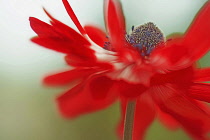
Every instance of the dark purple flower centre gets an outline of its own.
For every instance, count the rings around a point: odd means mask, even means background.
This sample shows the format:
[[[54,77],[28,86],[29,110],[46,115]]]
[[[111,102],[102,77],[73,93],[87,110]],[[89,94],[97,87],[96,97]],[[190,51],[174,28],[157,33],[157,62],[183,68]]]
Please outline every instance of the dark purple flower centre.
[[[126,39],[131,45],[139,50],[142,57],[146,57],[150,55],[153,50],[159,45],[163,43],[164,43],[164,38],[163,34],[158,27],[157,27],[151,22],[149,22],[147,23],[134,28],[134,25],[132,28],[132,32],[130,34],[126,34]]]

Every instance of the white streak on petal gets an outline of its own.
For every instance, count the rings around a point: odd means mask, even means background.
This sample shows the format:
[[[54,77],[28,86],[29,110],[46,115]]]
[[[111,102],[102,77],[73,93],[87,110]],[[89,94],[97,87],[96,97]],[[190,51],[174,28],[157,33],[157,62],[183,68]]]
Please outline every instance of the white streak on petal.
[[[126,65],[122,63],[116,63],[114,64],[115,68],[115,71],[111,73],[108,74],[109,77],[116,80],[122,80],[132,83],[138,83],[140,82],[138,76],[134,73],[133,69],[134,65]]]
[[[93,50],[94,50],[95,54],[96,57],[99,62],[106,62],[115,61],[117,58],[116,54],[118,53],[112,51],[106,50],[103,48],[99,46],[94,42],[90,39],[90,38],[87,34],[83,36],[85,36],[85,37],[91,44],[90,48]]]
[[[149,72],[147,72],[143,69],[145,64],[144,65],[141,59],[135,60],[130,53],[125,54],[124,58],[126,58],[125,61],[121,60],[118,55],[117,52],[110,51],[103,48],[94,43],[88,36],[89,35],[85,35],[86,38],[91,44],[90,48],[94,51],[98,62],[106,62],[110,64],[114,67],[114,70],[112,72],[108,73],[107,72],[107,76],[114,80],[121,80],[125,81],[129,83],[136,84],[140,83],[146,85],[147,87],[150,81],[151,80],[149,80],[152,74],[149,70]],[[135,69],[138,68],[139,70]],[[158,60],[153,60],[156,61]],[[143,68],[142,66],[143,64]]]

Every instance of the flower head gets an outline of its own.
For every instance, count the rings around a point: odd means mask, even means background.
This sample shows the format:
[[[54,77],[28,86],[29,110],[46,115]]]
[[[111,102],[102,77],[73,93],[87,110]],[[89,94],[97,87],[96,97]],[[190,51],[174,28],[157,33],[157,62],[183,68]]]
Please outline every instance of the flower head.
[[[203,82],[210,81],[210,68],[197,68],[195,62],[209,51],[210,45],[209,36],[210,38],[210,1],[206,2],[187,31],[183,34],[175,34],[166,39],[160,29],[153,23],[149,22],[141,26],[133,27],[131,33],[126,33],[124,16],[122,10],[121,3],[117,0],[104,0],[104,11],[107,34],[97,27],[89,25],[82,27],[67,0],[62,0],[65,7],[70,17],[77,27],[79,31],[79,33],[51,16],[46,10],[44,10],[51,20],[51,25],[43,22],[33,17],[30,17],[30,24],[32,29],[39,35],[31,39],[35,43],[47,48],[66,54],[65,59],[68,65],[73,66],[73,69],[46,77],[43,83],[54,86],[58,86],[67,85],[76,80],[80,82],[77,85],[58,97],[57,101],[60,112],[66,117],[73,118],[83,114],[99,110],[108,106],[118,99],[120,99],[122,112],[122,117],[118,128],[118,132],[120,136],[122,135],[125,110],[127,104],[129,100],[137,100],[134,122],[133,140],[143,139],[146,130],[155,118],[156,114],[164,124],[170,128],[182,127],[187,132],[195,139],[200,140],[208,140],[207,135],[210,131],[210,118],[207,106],[196,100],[210,102],[210,85]]]

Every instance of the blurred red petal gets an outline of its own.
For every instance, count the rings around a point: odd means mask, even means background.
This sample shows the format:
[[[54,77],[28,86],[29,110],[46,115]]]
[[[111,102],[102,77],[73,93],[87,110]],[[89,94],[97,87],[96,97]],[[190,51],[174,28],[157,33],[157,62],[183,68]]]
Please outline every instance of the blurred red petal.
[[[176,38],[171,40],[177,40],[177,41],[170,43],[172,41],[167,41],[167,47],[160,49],[160,52],[157,51],[157,54],[154,53],[153,60],[155,65],[161,66],[161,63],[165,69],[174,70],[185,68],[191,65],[196,61],[199,59],[209,51],[210,47],[210,39],[209,41],[210,35],[210,25],[209,27],[210,21],[210,1],[207,1],[195,18],[188,30],[183,37],[179,38],[175,37]]]
[[[90,83],[90,91],[92,94],[93,98],[98,99],[102,99],[106,97],[108,92],[112,89],[109,88],[113,88],[114,81],[110,79],[105,76],[101,76],[97,78],[94,78]],[[114,94],[116,94],[115,92]]]
[[[159,108],[158,110],[158,117],[162,123],[170,129],[174,129],[172,130],[179,128],[180,126],[180,124],[171,116],[169,115],[171,114],[166,114],[168,113],[161,111]]]
[[[100,28],[89,25],[86,25],[84,28],[86,31],[91,40],[92,40],[98,45],[102,47],[104,47],[104,43],[108,41],[108,39],[106,37],[105,31],[104,33]]]
[[[77,54],[77,57],[80,57],[81,60],[85,60],[90,59],[94,60],[96,59],[94,53],[94,51],[88,48],[83,46],[83,45],[78,44],[78,43],[68,39],[68,38],[49,37],[34,37],[36,38],[32,38],[31,41],[44,47],[50,49],[63,53],[70,54]]]
[[[135,98],[143,93],[147,90],[147,87],[143,86],[145,85],[139,84],[133,84],[122,81],[119,81],[118,84],[119,92],[124,96],[128,98]]]
[[[209,51],[210,47],[210,39],[209,41],[210,35],[210,1],[207,1],[205,4],[198,13],[192,24],[189,28],[185,35],[183,43],[184,46],[186,46],[189,52],[190,53],[186,54],[191,60],[193,62],[199,59],[200,58]]]
[[[191,87],[189,92],[189,96],[190,96],[195,99],[203,101],[210,103],[210,84],[208,83],[194,83]]]
[[[90,42],[88,41],[82,36],[75,31],[75,30],[59,21],[56,19],[51,15],[44,9],[45,12],[49,17],[52,21],[51,22],[52,25],[54,30],[55,30],[61,34],[65,37],[66,37],[70,40],[76,44],[74,44],[71,45],[71,50],[73,50],[75,56],[76,53],[77,57],[83,57],[82,55],[86,56],[86,61],[87,59],[87,57],[92,58],[94,60],[95,60],[95,56],[92,54],[93,52],[90,48]],[[88,53],[90,53],[91,54],[89,56]],[[88,61],[90,61],[89,58]],[[81,51],[82,50],[84,51]],[[72,54],[73,56],[73,53]]]
[[[170,37],[170,38],[166,43],[164,47],[157,48],[151,55],[151,65],[157,69],[162,70],[160,71],[177,70],[182,69],[190,66],[192,63],[186,54],[190,53],[188,51],[190,50],[185,49],[183,45],[182,47],[181,41],[182,43],[183,38],[181,35],[175,34]]]
[[[104,7],[105,22],[107,30],[109,34],[111,43],[114,48],[118,50],[122,47],[123,47],[125,38],[125,21],[123,13],[121,4],[119,0],[105,0]]]
[[[81,68],[77,68],[75,69],[63,72],[48,76],[43,79],[43,81],[46,85],[55,86],[59,86],[68,84],[73,81],[78,79],[85,78],[85,77],[90,75],[94,73],[97,70],[93,69]]]
[[[151,86],[156,85],[154,86],[159,85],[161,85],[167,83],[172,83],[181,88],[185,89],[189,88],[189,87],[191,84],[190,80],[191,81],[192,81],[194,73],[194,67],[193,66],[183,69],[175,71],[171,71],[165,74],[155,74],[151,79]]]
[[[55,51],[57,51],[63,53],[71,53],[70,45],[71,47],[71,45],[75,45],[74,42],[72,42],[66,39],[66,40],[55,37],[35,37],[31,39],[31,41],[37,44],[46,48],[51,49]]]
[[[143,95],[137,100],[135,112],[134,124],[133,131],[133,139],[131,140],[143,140],[146,133],[147,128],[148,128],[154,119],[155,115],[155,112],[154,107],[149,98]],[[124,127],[124,122],[126,107],[128,102],[129,101],[125,99],[121,99],[121,107],[122,111],[121,120],[118,126],[118,134],[121,139],[122,139],[123,135]]]
[[[201,82],[210,81],[210,68],[201,68],[203,69],[199,69],[195,71],[194,80],[196,82]]]
[[[84,114],[100,110],[105,108],[112,104],[117,99],[118,95],[116,92],[117,88],[114,86],[114,82],[113,84],[106,84],[107,81],[99,81],[101,82],[96,84],[94,81],[98,81],[97,78],[101,78],[98,76],[94,78],[92,78],[90,79],[82,83],[81,83],[65,93],[58,97],[57,100],[58,106],[60,111],[63,116],[69,118],[73,118],[78,116]],[[104,85],[109,90],[103,91],[100,91],[101,88],[94,87],[96,88],[92,89],[91,89],[93,85],[90,84],[95,84],[95,86],[101,86],[100,84]],[[92,93],[94,89],[94,94],[101,94],[103,92],[101,97],[99,98],[95,98],[96,96],[92,94]],[[103,98],[101,98],[102,97],[103,95]]]
[[[62,0],[63,3],[67,12],[74,23],[82,35],[85,35],[86,33],[84,29],[81,25],[73,10],[67,0]]]
[[[72,55],[66,55],[65,58],[66,63],[71,66],[78,67],[92,66],[96,63],[94,61],[94,63],[88,59],[83,59],[80,57],[76,55],[70,54]]]
[[[73,29],[70,27],[61,22],[56,19],[48,12],[46,12],[48,11],[44,9],[45,12],[52,21],[51,20],[52,27],[53,25],[53,30],[54,30],[58,32],[63,36],[67,37],[71,40],[83,45],[86,47],[86,46],[90,46],[91,45],[90,42],[89,42],[81,35]]]
[[[32,17],[29,18],[30,24],[30,25],[33,30],[37,35],[41,37],[46,37],[47,35],[47,37],[51,36],[58,37],[60,36],[60,34],[54,30],[52,26],[36,18]]]
[[[111,64],[108,62],[100,62],[94,61],[91,59],[82,59],[82,58],[75,55],[67,55],[66,57],[65,55],[65,60],[68,65],[76,67],[92,67],[90,68],[106,71],[112,71],[114,69],[112,64]]]
[[[32,28],[38,35],[38,37],[31,38],[32,42],[33,42],[38,44],[49,49],[51,49],[62,53],[71,54],[76,54],[78,58],[79,57],[84,60],[90,59],[94,60],[96,59],[94,53],[94,52],[90,47],[91,44],[82,36],[75,31],[71,28],[55,19],[45,10],[45,11],[52,20],[52,26],[45,23],[35,18],[30,17],[30,23]]]
[[[210,129],[210,118],[207,113],[200,108],[195,101],[190,98],[183,93],[182,89],[178,89],[177,87],[173,87],[173,85],[167,84],[168,85],[163,85],[155,87],[150,91],[152,91],[151,95],[152,95],[154,100],[163,112],[165,112],[169,114],[180,123],[185,130],[195,139],[200,140],[207,140],[207,134],[209,133]]]

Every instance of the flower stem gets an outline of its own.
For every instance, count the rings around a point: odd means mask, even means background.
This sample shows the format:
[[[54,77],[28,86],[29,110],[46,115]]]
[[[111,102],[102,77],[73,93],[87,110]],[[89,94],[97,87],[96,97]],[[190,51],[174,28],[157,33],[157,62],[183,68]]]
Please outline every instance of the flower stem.
[[[127,105],[125,118],[124,123],[124,131],[123,140],[132,140],[133,125],[134,119],[134,115],[135,111],[136,101],[129,101]]]

